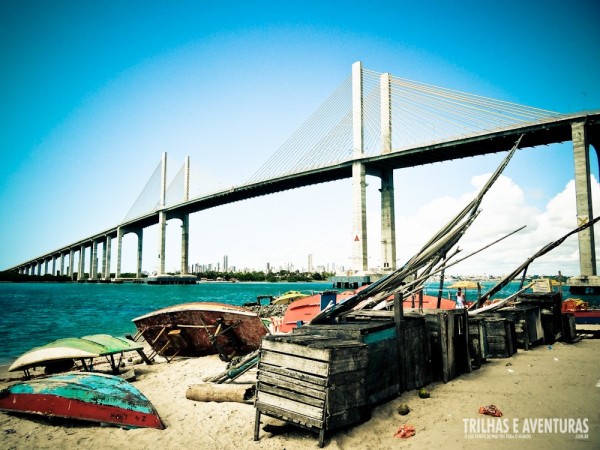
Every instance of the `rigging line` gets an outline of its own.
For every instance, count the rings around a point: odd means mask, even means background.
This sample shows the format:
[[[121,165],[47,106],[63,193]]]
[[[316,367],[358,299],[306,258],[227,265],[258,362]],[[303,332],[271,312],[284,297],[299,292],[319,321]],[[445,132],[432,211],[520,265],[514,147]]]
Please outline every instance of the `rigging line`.
[[[436,98],[414,97],[413,94],[407,94],[404,98],[410,97],[421,100],[420,104],[424,107],[427,106],[439,111],[449,111],[456,117],[460,116],[469,118],[486,117],[499,119],[499,118],[503,119],[508,123],[513,123],[516,121],[523,121],[524,119],[522,114],[520,118],[514,115],[510,115],[496,111],[487,109],[479,108],[474,105],[462,104],[446,99]],[[539,120],[539,116],[534,116],[528,115],[527,119],[534,117]]]
[[[541,114],[554,115],[559,114],[553,111],[541,109],[502,100],[494,99],[482,96],[476,94],[472,94],[450,89],[418,82],[391,76],[390,79],[393,84],[411,86],[415,89],[419,86],[426,88],[435,89],[449,93],[453,93],[470,98],[476,98],[488,100],[488,101],[508,106],[509,105],[522,109],[528,109],[539,112]]]
[[[444,134],[445,128],[439,125],[443,125],[437,116],[431,114],[430,112],[420,111],[421,114],[417,115],[420,112],[413,109],[409,109],[401,108],[402,111],[404,111],[405,115],[413,119],[412,126],[422,129],[424,133],[432,134],[432,133],[436,136],[440,136]],[[424,118],[429,120],[423,120]],[[402,119],[400,121],[402,124]]]
[[[549,117],[557,115],[555,114],[549,114],[542,110],[533,109],[528,107],[518,107],[518,105],[495,102],[488,100],[484,100],[477,98],[468,98],[464,96],[459,96],[437,95],[434,93],[421,93],[410,90],[404,90],[401,92],[425,98],[435,99],[440,102],[456,103],[461,109],[475,109],[476,106],[490,114],[498,114],[498,110],[506,114],[528,117]]]
[[[334,149],[341,147],[343,151],[344,142],[340,142],[340,137],[347,140],[351,133],[341,131],[340,133],[337,126],[329,135],[324,137],[322,141],[315,147],[310,159],[304,162],[304,168],[322,167],[331,164],[332,161],[338,161],[332,153],[337,153]],[[323,158],[329,156],[328,160]],[[334,152],[330,151],[333,147]],[[340,126],[344,125],[342,122]]]
[[[464,131],[466,127],[459,125],[456,121],[452,121],[438,114],[432,113],[431,111],[423,110],[412,110],[406,109],[406,113],[411,112],[411,116],[416,120],[421,122],[423,118],[428,118],[428,124],[430,128],[434,124],[438,126],[438,131],[444,130],[449,131],[455,132],[457,130]]]
[[[263,175],[272,173],[273,166],[278,167],[285,167],[286,159],[290,154],[296,150],[299,141],[303,139],[308,125],[312,125],[316,120],[320,120],[332,98],[336,96],[343,88],[338,88],[330,98],[319,107],[313,114],[280,148],[259,170],[252,179],[257,177],[257,175]]]
[[[448,102],[437,101],[439,99],[434,99],[426,103],[422,102],[416,103],[416,99],[409,96],[403,96],[404,104],[407,104],[406,100],[413,100],[415,105],[417,105],[423,108],[428,108],[434,111],[439,115],[443,115],[443,112],[451,112],[446,116],[455,118],[456,121],[464,122],[463,118],[476,119],[481,122],[483,120],[490,122],[497,126],[498,119],[502,119],[503,123],[514,123],[517,121],[522,121],[522,119],[518,119],[513,116],[502,115],[495,112],[480,110],[482,109],[462,109],[451,107]],[[466,122],[473,127],[477,125],[471,122]]]
[[[160,178],[162,166],[162,161],[160,161],[136,200],[130,209],[123,221],[124,222],[130,219],[141,215],[152,210],[155,206],[155,203],[147,206],[148,201],[147,199],[151,188],[153,189],[152,194],[156,196],[151,200],[155,201],[160,198]],[[147,207],[150,209],[145,209],[140,212],[138,212],[141,206],[145,208]],[[138,214],[134,216],[133,214]],[[157,185],[158,180],[158,187]]]
[[[418,138],[423,138],[422,133],[418,130],[430,131],[430,128],[426,128],[425,122],[421,120],[415,120],[421,118],[414,117],[412,110],[403,111],[405,110],[402,108],[396,108],[392,113],[392,140],[397,136],[405,136],[411,139],[407,142],[411,142]]]
[[[410,108],[403,106],[398,106],[396,109],[404,110],[408,113],[414,111],[409,115],[414,116],[419,113],[423,116],[428,117],[430,122],[434,122],[439,125],[444,124],[444,130],[454,132],[458,132],[459,134],[472,133],[473,130],[464,126],[467,125],[471,128],[475,128],[479,130],[483,130],[487,129],[478,124],[474,124],[471,122],[465,122],[464,120],[443,114],[439,114],[439,110],[431,110]],[[404,106],[407,103],[403,103]]]
[[[333,109],[335,106],[340,104],[340,99],[348,89],[349,83],[349,79],[346,79],[336,90],[321,106],[282,146],[259,170],[251,179],[255,179],[259,176],[263,175],[268,172],[269,164],[272,164],[275,159],[283,157],[287,158],[291,152],[294,152],[307,132],[308,127],[314,129],[310,131],[314,134],[315,132],[313,124],[318,123],[322,120],[321,118],[324,114],[328,114],[328,109]],[[285,161],[279,163],[285,165]]]

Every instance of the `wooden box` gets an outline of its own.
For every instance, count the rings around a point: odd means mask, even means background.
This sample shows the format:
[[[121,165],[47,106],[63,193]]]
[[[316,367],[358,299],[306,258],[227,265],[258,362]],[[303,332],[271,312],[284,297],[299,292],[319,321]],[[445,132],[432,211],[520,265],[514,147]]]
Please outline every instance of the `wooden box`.
[[[365,386],[366,372],[368,364],[367,345],[358,341],[326,338],[321,336],[303,335],[271,335],[264,338],[261,345],[256,398],[255,402],[256,416],[254,439],[258,440],[260,416],[264,414],[303,427],[319,432],[319,446],[323,447],[325,431],[363,421],[370,416]]]
[[[414,311],[406,313],[405,318],[414,317],[423,317],[426,322],[430,342],[432,369],[432,380],[447,382],[462,373],[471,372],[471,360],[469,352],[468,335],[468,316],[466,310],[424,309],[422,313]]]
[[[527,350],[533,345],[540,344],[544,341],[544,332],[542,324],[540,308],[532,305],[520,305],[512,307],[504,307],[496,311],[483,313],[479,316],[499,318],[504,318],[514,322],[517,344],[518,347]]]
[[[522,293],[517,298],[521,305],[527,305],[536,306],[540,308],[542,327],[544,334],[544,344],[551,344],[561,338],[563,329],[561,313],[562,305],[562,294],[559,292],[550,292],[548,293]]]
[[[484,321],[488,345],[488,353],[486,356],[490,358],[507,358],[516,353],[517,349],[515,327],[514,322],[507,319],[499,319],[491,317],[486,317]]]
[[[403,328],[405,346],[407,350],[404,356],[404,364],[399,359],[395,324],[390,318],[373,311],[365,311],[360,313],[361,318],[335,324],[322,324],[305,326],[294,330],[294,334],[313,334],[342,339],[351,339],[365,343],[368,347],[368,361],[366,384],[368,403],[372,406],[399,395],[404,390],[410,390],[419,388],[431,382],[430,354],[425,322],[423,318],[405,318]],[[400,372],[404,375],[405,387],[400,387]]]
[[[471,362],[472,368],[477,369],[486,361],[486,357],[489,353],[488,348],[488,344],[486,328],[484,323],[485,319],[481,317],[474,316],[468,318],[469,334],[469,351],[471,358]]]
[[[575,317],[573,313],[562,313],[563,331],[563,341],[569,343],[577,342],[576,321]]]

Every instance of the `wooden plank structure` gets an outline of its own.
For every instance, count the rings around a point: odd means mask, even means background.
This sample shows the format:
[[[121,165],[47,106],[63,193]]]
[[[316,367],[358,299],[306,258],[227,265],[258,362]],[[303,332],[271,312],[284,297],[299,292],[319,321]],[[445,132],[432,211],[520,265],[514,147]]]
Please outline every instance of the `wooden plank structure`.
[[[479,369],[486,360],[488,353],[488,344],[487,331],[484,323],[485,319],[482,317],[472,316],[468,317],[469,337],[469,351],[471,359],[471,365],[473,369]]]
[[[484,317],[484,321],[485,331],[487,336],[488,348],[487,358],[507,358],[516,353],[517,349],[515,326],[513,321],[505,318]]]
[[[433,380],[447,382],[462,373],[468,373],[472,371],[468,337],[468,319],[467,311],[463,309],[450,310],[436,309],[425,309],[421,312],[415,311],[407,312],[405,317],[423,317],[427,324],[427,329],[429,334],[431,354]]]
[[[485,317],[490,317],[498,319],[507,319],[513,322],[515,328],[517,347],[529,350],[533,345],[541,344],[544,340],[544,332],[542,324],[540,308],[532,305],[516,305],[518,306],[507,307],[491,312],[486,312],[479,315]]]
[[[544,344],[551,344],[560,339],[561,339],[563,327],[562,318],[562,294],[559,292],[550,292],[546,293],[523,293],[518,296],[517,300],[522,305],[529,305],[536,306],[540,308],[542,326],[544,334]]]
[[[259,439],[260,418],[262,414],[272,417],[315,431],[319,431],[319,446],[323,447],[326,431],[366,420],[370,415],[365,386],[368,362],[367,345],[358,341],[299,334],[300,335],[269,335],[264,338],[261,345],[258,372],[257,393],[255,403],[256,414],[254,436],[255,441]]]
[[[569,343],[573,343],[578,341],[576,329],[576,324],[575,315],[572,313],[563,313],[562,316],[563,334],[563,338],[564,342]]]
[[[425,320],[421,317],[404,317],[403,337],[405,350],[403,360],[398,357],[397,332],[391,311],[378,311],[366,310],[359,313],[346,316],[347,321],[336,324],[321,324],[305,326],[294,330],[294,334],[313,335],[318,335],[345,340],[350,339],[365,343],[368,347],[368,360],[366,385],[368,404],[372,406],[395,397],[401,392],[419,388],[424,386],[432,381],[429,342]],[[404,382],[404,387],[399,386],[402,378]]]

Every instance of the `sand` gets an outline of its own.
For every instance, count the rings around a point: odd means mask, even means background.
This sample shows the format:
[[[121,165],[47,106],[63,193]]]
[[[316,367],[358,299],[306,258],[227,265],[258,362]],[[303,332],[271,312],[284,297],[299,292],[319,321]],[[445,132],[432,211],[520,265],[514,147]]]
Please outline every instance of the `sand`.
[[[432,396],[428,399],[420,399],[414,390],[373,409],[371,419],[359,425],[327,433],[325,448],[334,449],[458,448],[474,449],[506,447],[548,449],[574,449],[600,448],[600,339],[586,338],[574,344],[557,343],[549,347],[544,345],[525,351],[520,350],[512,358],[490,360],[479,369],[445,383],[434,383],[426,386]],[[317,434],[295,427],[283,429],[281,434],[263,431],[264,424],[283,425],[279,421],[263,416],[259,441],[253,441],[255,410],[252,403],[237,403],[197,402],[185,398],[187,387],[201,382],[203,378],[221,372],[226,366],[216,355],[201,358],[176,359],[169,363],[162,361],[151,365],[135,364],[137,379],[133,384],[152,401],[167,428],[163,430],[145,429],[125,429],[75,421],[52,421],[42,417],[22,416],[0,413],[0,449],[44,449],[48,448],[111,449],[265,449],[293,450],[319,447]],[[540,418],[557,419],[556,423],[568,425],[569,420],[582,433],[561,433],[559,429],[544,433],[532,432],[531,428]],[[403,424],[413,425],[417,434],[407,439],[394,438],[394,433]],[[478,413],[480,406],[494,404],[503,414],[503,418],[492,418]],[[16,381],[19,375],[3,373],[0,388]],[[243,384],[255,381],[256,371],[250,371],[236,382]],[[401,403],[409,404],[410,414],[401,417],[397,411]]]

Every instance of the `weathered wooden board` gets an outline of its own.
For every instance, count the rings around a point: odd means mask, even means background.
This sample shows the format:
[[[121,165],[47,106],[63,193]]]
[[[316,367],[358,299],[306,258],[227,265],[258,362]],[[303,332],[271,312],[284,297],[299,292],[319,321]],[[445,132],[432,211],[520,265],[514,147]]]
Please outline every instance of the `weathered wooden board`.
[[[573,313],[562,313],[563,327],[563,338],[564,342],[571,343],[577,341],[576,322],[575,317]]]
[[[429,336],[431,353],[432,375],[433,380],[447,382],[462,373],[467,373],[471,371],[471,363],[468,344],[468,318],[465,310],[424,309],[422,313],[414,311],[407,313],[406,317],[423,317],[427,324],[427,329]]]
[[[307,334],[303,335],[267,336],[261,346],[256,401],[255,441],[258,439],[260,416],[264,414],[307,428],[320,430],[319,444],[322,445],[325,430],[363,420],[368,412],[365,382],[368,363],[367,345],[358,341]]]
[[[469,317],[469,348],[472,361],[472,367],[476,369],[480,367],[486,361],[486,357],[488,353],[488,346],[487,333],[484,324],[484,318],[478,317]]]
[[[290,354],[283,353],[267,350],[262,350],[260,358],[261,363],[269,364],[282,367],[323,377],[327,376],[329,372],[329,364],[323,361],[319,361],[301,356],[294,356],[298,353]]]
[[[486,356],[490,358],[507,358],[515,354],[517,350],[515,326],[511,320],[505,319],[498,319],[490,317],[484,317],[484,324],[486,331],[488,346],[488,353]]]
[[[544,341],[544,333],[542,325],[540,308],[532,305],[519,305],[521,306],[505,307],[493,312],[483,313],[479,316],[490,317],[501,319],[505,318],[514,322],[515,330],[517,341],[517,346],[526,350],[535,345],[540,344]]]
[[[541,310],[541,318],[545,344],[551,344],[562,337],[563,324],[562,321],[562,294],[559,292],[553,292],[549,293],[525,293],[518,295],[517,300],[523,305],[527,305],[538,306]]]

